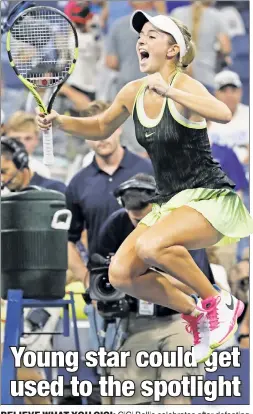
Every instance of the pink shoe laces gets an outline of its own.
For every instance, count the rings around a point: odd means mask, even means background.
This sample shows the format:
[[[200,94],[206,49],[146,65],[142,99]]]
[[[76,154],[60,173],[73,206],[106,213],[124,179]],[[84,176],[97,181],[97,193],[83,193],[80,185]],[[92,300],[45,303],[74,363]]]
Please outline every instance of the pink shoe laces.
[[[202,301],[202,307],[207,313],[207,319],[208,317],[210,331],[212,331],[217,328],[218,328],[220,323],[219,319],[218,306],[221,300],[221,296],[219,295],[220,296],[211,297],[206,299]]]
[[[193,334],[194,345],[196,345],[200,343],[201,341],[200,333],[198,325],[199,322],[205,314],[201,313],[197,316],[186,315],[182,315],[182,318],[189,323],[185,326],[186,331]]]

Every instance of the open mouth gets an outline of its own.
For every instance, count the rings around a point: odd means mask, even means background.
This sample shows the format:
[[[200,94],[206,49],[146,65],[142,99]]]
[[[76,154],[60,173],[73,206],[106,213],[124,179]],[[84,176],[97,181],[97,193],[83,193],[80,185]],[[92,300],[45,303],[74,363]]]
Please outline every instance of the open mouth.
[[[146,51],[142,50],[140,53],[141,61],[142,62],[148,61],[147,60],[149,57],[149,53]]]

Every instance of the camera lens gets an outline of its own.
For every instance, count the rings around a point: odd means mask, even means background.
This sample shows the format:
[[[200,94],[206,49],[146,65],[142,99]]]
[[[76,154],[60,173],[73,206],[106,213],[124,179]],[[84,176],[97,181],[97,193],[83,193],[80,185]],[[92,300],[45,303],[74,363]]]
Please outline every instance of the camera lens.
[[[110,295],[114,293],[115,291],[115,290],[108,280],[108,276],[106,275],[102,275],[104,276],[100,277],[97,285],[97,288],[101,294]]]
[[[119,291],[113,287],[109,281],[108,271],[108,267],[104,268],[103,267],[100,271],[92,273],[90,279],[90,297],[92,300],[101,301],[105,303],[108,302],[116,301],[125,297],[125,293]]]

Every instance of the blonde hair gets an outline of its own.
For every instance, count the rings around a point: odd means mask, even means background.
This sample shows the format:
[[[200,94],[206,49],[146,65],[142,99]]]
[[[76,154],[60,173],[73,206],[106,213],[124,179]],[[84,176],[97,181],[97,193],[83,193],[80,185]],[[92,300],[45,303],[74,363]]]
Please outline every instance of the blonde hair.
[[[191,0],[193,4],[192,7],[192,38],[195,44],[196,45],[197,45],[199,36],[199,31],[201,20],[201,19],[205,6],[209,6],[215,3],[215,1],[213,0]]]
[[[170,18],[178,27],[183,35],[186,46],[186,53],[184,57],[179,62],[179,54],[178,57],[178,61],[177,66],[182,69],[184,70],[191,64],[195,57],[196,51],[195,45],[193,41],[192,40],[192,36],[189,30],[186,25],[185,25],[180,21],[174,18],[170,17]],[[170,35],[172,38],[174,42],[173,44],[177,43],[176,42],[173,36]]]
[[[37,134],[39,131],[36,121],[36,118],[34,114],[28,113],[24,111],[17,111],[11,116],[5,126],[6,131],[7,135],[9,131],[20,132],[25,132],[28,128],[32,127],[35,131]]]
[[[97,115],[106,111],[111,105],[111,103],[100,100],[95,100],[90,103],[86,109],[80,112],[80,116],[85,117],[89,117]]]

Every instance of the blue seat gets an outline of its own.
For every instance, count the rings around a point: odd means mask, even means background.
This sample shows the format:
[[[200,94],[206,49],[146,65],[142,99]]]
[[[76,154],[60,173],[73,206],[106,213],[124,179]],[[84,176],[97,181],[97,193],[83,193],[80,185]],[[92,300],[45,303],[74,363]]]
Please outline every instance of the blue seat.
[[[232,66],[229,68],[233,71],[239,74],[240,77],[243,83],[248,82],[249,80],[249,59],[246,57],[242,57],[240,58],[234,59]]]
[[[249,32],[249,10],[245,10],[241,12],[241,15],[244,22],[245,28],[248,34]]]
[[[182,6],[186,6],[190,5],[190,1],[184,0],[186,1],[181,0],[177,0],[173,1],[174,0],[168,0],[170,1],[167,0],[166,3],[166,7],[168,12],[170,12],[174,9]]]
[[[243,85],[243,92],[242,103],[246,105],[249,105],[249,82],[244,82]]]
[[[232,39],[232,58],[237,58],[243,56],[248,56],[249,58],[249,35],[247,34],[244,35],[236,36]]]

